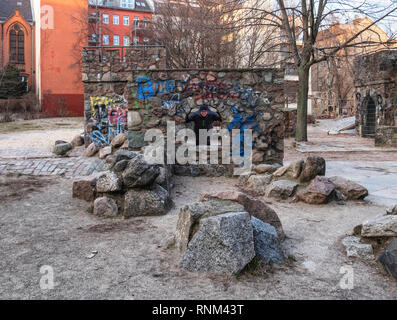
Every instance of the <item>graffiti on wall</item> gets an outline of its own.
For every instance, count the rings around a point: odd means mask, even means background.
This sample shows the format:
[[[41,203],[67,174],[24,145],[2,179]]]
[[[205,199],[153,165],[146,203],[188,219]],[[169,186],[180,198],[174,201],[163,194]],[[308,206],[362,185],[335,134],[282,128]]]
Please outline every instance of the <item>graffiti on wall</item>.
[[[242,146],[244,141],[244,131],[248,129],[255,131],[261,132],[262,130],[257,120],[263,118],[263,113],[257,111],[256,108],[259,103],[269,105],[271,101],[267,93],[256,90],[249,86],[241,85],[238,79],[218,79],[214,73],[210,72],[205,73],[203,72],[196,76],[186,75],[183,80],[173,80],[167,79],[155,81],[146,76],[137,76],[137,89],[136,98],[145,102],[151,98],[156,97],[160,98],[163,111],[169,116],[173,116],[177,115],[182,116],[187,114],[194,109],[203,104],[207,105],[219,112],[226,123],[226,128],[230,131],[234,129],[240,129],[240,141]]]
[[[90,97],[91,111],[91,116],[87,123],[86,122],[85,131],[86,137],[100,145],[109,145],[113,138],[119,134],[128,131],[127,117],[128,115],[128,106],[124,97],[118,96],[112,97]]]

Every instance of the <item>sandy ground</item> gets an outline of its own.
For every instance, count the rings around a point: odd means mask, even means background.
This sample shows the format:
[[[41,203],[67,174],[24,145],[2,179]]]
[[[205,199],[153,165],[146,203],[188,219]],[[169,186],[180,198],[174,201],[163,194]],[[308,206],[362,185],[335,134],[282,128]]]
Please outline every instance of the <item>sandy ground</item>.
[[[175,229],[178,213],[181,206],[197,201],[201,193],[216,190],[234,190],[235,179],[224,178],[188,178],[176,177],[176,186],[173,193],[175,208],[163,217],[141,217],[128,220],[116,219],[100,219],[87,213],[88,203],[71,198],[71,181],[55,178],[50,185],[43,185],[40,192],[32,192],[23,203],[10,197],[0,207],[0,299],[7,299],[240,299],[397,299],[397,282],[391,278],[375,263],[346,258],[339,240],[365,219],[384,211],[384,207],[355,202],[345,205],[332,204],[325,206],[313,206],[297,203],[268,201],[278,213],[288,237],[283,246],[293,262],[271,268],[265,272],[246,272],[238,277],[192,273],[177,268],[178,256],[176,250],[165,245],[165,240]],[[40,268],[46,264],[54,269],[55,288],[51,290],[41,290],[39,285],[41,277]],[[342,276],[340,267],[353,267],[354,275],[354,289],[342,290],[338,284]],[[86,258],[93,249],[99,252],[93,259]]]
[[[0,159],[38,158],[53,157],[52,150],[55,141],[60,140],[70,142],[75,136],[84,132],[84,118],[47,118],[27,121],[18,121],[0,124]]]
[[[296,146],[294,138],[285,139],[285,161],[291,161],[305,158],[310,155],[317,155],[322,157],[327,161],[333,161],[337,160],[342,161],[397,161],[397,152],[389,152],[391,148],[375,148],[374,143],[374,139],[370,138],[363,138],[356,135],[348,134],[329,135],[327,132],[337,122],[334,120],[319,120],[316,125],[309,124],[308,129],[308,141],[304,144],[316,150],[324,149],[324,152],[300,152],[296,150]],[[345,152],[325,152],[333,147],[337,147],[341,149],[345,149]],[[351,150],[358,150],[361,148],[367,151],[360,152],[351,152]]]

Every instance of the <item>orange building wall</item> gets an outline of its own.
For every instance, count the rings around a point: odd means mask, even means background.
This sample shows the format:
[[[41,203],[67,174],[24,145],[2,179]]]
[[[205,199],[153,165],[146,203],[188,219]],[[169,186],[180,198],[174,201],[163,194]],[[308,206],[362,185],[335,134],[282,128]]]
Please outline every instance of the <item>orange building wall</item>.
[[[34,37],[34,27],[32,31],[31,25],[16,11],[14,15],[8,20],[4,23],[3,28],[3,54],[4,62],[2,67],[8,64],[9,60],[9,46],[10,44],[9,33],[12,27],[17,23],[21,27],[24,32],[25,38],[25,45],[24,49],[25,64],[23,65],[16,64],[28,77],[28,83],[31,88],[33,81],[32,72],[32,68],[35,64],[34,59],[34,50],[32,53],[32,37]]]
[[[84,90],[81,78],[81,51],[82,47],[87,45],[87,30],[88,0],[41,0],[41,7],[47,5],[52,7],[54,12],[54,29],[44,29],[42,24],[41,29],[41,79],[42,111],[50,115],[57,116],[83,116],[84,110]]]
[[[99,7],[98,9],[101,13],[101,45],[103,45],[103,34],[109,35],[109,46],[113,46],[113,36],[118,35],[120,39],[120,43],[119,46],[123,46],[123,37],[126,36],[130,37],[130,44],[132,44],[134,34],[131,38],[131,28],[134,22],[133,21],[134,17],[138,17],[141,22],[146,18],[148,18],[150,22],[152,19],[152,12],[143,12],[124,9],[119,9]],[[109,24],[103,24],[103,14],[109,14]],[[129,16],[129,21],[130,25],[126,27],[123,23],[123,16]],[[113,16],[118,14],[119,18],[119,24],[117,25],[113,24]],[[91,13],[96,11],[95,7],[90,7],[89,11]],[[140,45],[143,41],[143,37],[139,37]],[[91,28],[90,33],[96,32]]]

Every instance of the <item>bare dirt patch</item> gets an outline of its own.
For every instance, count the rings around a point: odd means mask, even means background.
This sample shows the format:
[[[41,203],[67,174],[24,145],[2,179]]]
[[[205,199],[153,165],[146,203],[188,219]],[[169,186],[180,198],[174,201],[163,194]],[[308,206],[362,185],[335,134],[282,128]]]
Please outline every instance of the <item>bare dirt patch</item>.
[[[350,152],[349,150],[356,148],[374,148],[374,138],[364,138],[357,135],[347,134],[329,135],[325,130],[332,120],[321,120],[318,124],[314,125],[310,124],[308,127],[308,140],[305,144],[318,148],[315,149],[321,149],[323,145],[325,150],[325,146],[335,145],[336,146],[340,146],[346,150],[345,152],[300,152],[296,150],[295,138],[289,138],[285,139],[284,157],[284,161],[292,161],[301,159],[313,155],[321,156],[327,161],[380,161],[396,161],[397,157],[397,152],[386,152],[382,151],[382,148],[377,148],[379,151]]]
[[[12,122],[4,123],[0,126],[0,134],[7,134],[11,133],[27,131],[36,130],[51,130],[63,128],[67,128],[72,129],[79,128],[84,130],[84,117],[64,117],[62,118],[48,118],[29,120],[20,120]]]
[[[116,232],[120,232],[125,231],[137,233],[138,232],[142,232],[151,228],[156,228],[147,221],[143,219],[138,218],[131,220],[113,221],[108,221],[104,223],[100,224],[96,224],[85,228],[78,228],[85,232],[95,233]]]
[[[55,182],[55,180],[50,178],[40,178],[32,176],[10,174],[2,177],[0,174],[0,202],[3,203],[7,201],[14,201],[21,200],[27,197],[27,195],[37,192],[40,192],[41,189]]]
[[[8,201],[0,206],[0,270],[0,298],[7,299],[321,299],[397,299],[397,282],[385,273],[377,263],[347,258],[339,240],[364,220],[383,212],[386,208],[360,202],[352,202],[345,205],[332,204],[317,206],[266,199],[279,216],[287,237],[283,245],[288,257],[285,264],[264,267],[253,264],[237,276],[227,276],[189,272],[178,267],[179,255],[176,248],[167,246],[164,242],[175,230],[178,214],[181,207],[199,200],[201,193],[221,190],[230,191],[236,190],[237,179],[197,177],[176,177],[176,184],[173,195],[175,206],[166,216],[140,217],[123,220],[98,218],[87,212],[90,203],[71,198],[72,181],[58,178],[57,183],[48,185],[18,201]],[[41,290],[39,284],[41,275],[39,268],[44,265],[53,266],[56,286],[53,290]],[[354,289],[344,291],[339,285],[342,275],[339,270],[347,265],[354,269]],[[93,250],[99,252],[91,259],[86,258]]]

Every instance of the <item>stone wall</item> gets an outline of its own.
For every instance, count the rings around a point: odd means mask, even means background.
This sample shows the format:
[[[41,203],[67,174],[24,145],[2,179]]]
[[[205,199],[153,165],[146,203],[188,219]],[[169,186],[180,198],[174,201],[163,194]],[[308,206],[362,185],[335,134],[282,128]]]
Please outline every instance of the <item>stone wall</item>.
[[[117,54],[108,56],[105,61],[100,60],[96,53],[88,53],[83,60],[83,81],[85,85],[85,107],[87,120],[91,115],[91,97],[107,97],[128,105],[128,125],[131,150],[139,150],[145,146],[144,135],[147,130],[153,128],[160,129],[166,135],[167,121],[175,121],[176,130],[192,126],[185,121],[187,113],[198,110],[199,105],[206,104],[214,111],[218,111],[222,119],[220,126],[228,130],[239,129],[242,136],[246,129],[253,129],[253,163],[282,163],[284,146],[284,69],[189,70],[169,70],[161,68],[163,53],[160,49],[155,49],[145,63],[140,63],[128,56],[125,61],[120,60]],[[136,68],[144,64],[142,69]]]
[[[221,126],[229,130],[240,129],[242,134],[247,129],[253,129],[253,163],[282,163],[284,146],[283,142],[284,134],[283,114],[282,110],[284,105],[283,76],[283,71],[274,69],[262,70],[161,70],[137,71],[133,73],[133,80],[127,91],[128,99],[132,98],[129,127],[132,148],[140,147],[134,141],[148,129],[153,128],[160,128],[165,134],[167,121],[175,121],[177,131],[187,126],[185,120],[188,113],[197,110],[200,105],[205,104],[221,114],[222,122]]]
[[[378,135],[376,140],[376,145],[383,145],[384,139],[379,138],[379,133],[391,131],[386,129],[377,129],[381,127],[392,127],[396,125],[396,109],[397,87],[397,50],[385,50],[373,54],[360,56],[354,60],[354,81],[357,94],[356,95],[357,110],[356,115],[360,136],[373,136]]]

